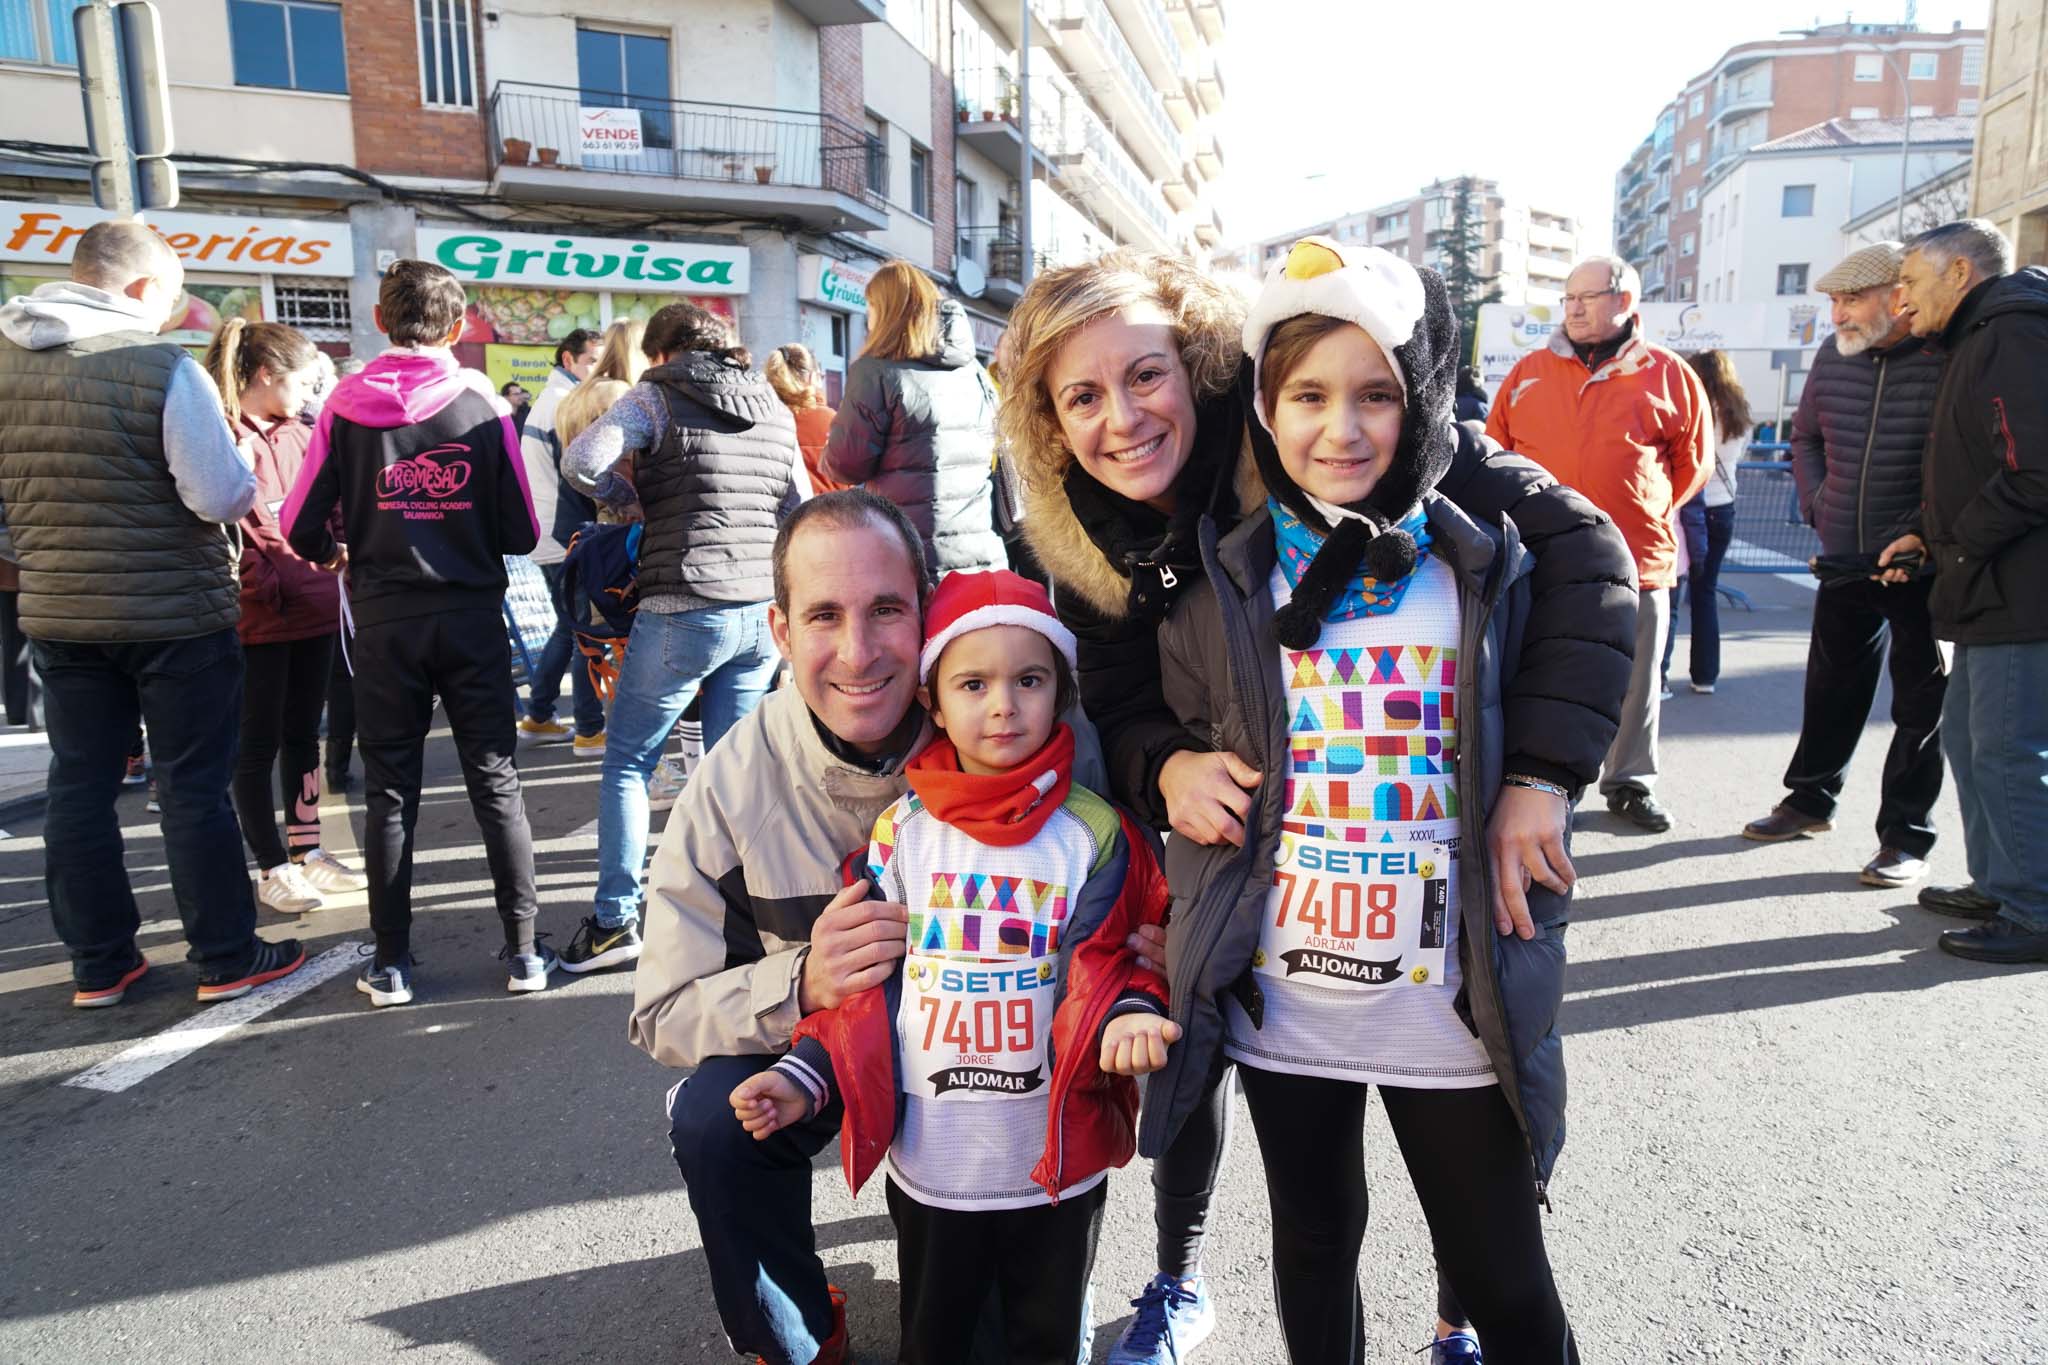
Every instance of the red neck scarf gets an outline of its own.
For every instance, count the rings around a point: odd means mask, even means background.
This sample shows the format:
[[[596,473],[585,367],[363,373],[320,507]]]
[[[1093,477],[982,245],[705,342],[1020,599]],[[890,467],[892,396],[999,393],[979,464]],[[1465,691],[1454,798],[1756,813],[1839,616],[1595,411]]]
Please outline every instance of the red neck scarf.
[[[1062,722],[1039,751],[1006,773],[983,775],[963,772],[954,743],[942,733],[908,763],[905,774],[917,799],[939,819],[985,844],[1007,847],[1024,844],[1036,836],[1055,810],[1063,804],[1071,787],[1074,741],[1071,729]]]

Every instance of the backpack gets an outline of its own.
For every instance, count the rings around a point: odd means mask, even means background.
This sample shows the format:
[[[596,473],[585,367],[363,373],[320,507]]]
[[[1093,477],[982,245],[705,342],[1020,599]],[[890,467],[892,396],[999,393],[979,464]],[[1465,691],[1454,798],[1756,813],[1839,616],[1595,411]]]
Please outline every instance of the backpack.
[[[586,522],[570,538],[556,583],[555,608],[571,631],[579,652],[584,656],[595,691],[608,703],[613,697],[623,655],[639,603],[637,560],[643,524],[603,524]]]

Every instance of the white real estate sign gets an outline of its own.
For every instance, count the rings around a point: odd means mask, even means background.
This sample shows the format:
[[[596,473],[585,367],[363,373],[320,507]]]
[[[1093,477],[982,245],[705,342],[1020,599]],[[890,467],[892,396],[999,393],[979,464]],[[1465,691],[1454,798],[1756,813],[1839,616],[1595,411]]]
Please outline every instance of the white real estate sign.
[[[585,155],[622,156],[640,156],[644,150],[641,111],[633,108],[623,108],[579,106],[580,151]]]

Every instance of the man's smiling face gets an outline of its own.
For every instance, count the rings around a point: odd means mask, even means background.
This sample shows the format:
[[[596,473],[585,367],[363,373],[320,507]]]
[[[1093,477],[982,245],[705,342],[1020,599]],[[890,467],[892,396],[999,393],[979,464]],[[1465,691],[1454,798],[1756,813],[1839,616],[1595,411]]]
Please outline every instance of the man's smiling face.
[[[821,520],[805,523],[786,546],[787,607],[771,606],[770,623],[777,647],[791,665],[795,686],[816,718],[843,741],[863,752],[880,752],[914,702],[922,637],[919,586],[906,546],[893,527],[868,519],[849,526]]]

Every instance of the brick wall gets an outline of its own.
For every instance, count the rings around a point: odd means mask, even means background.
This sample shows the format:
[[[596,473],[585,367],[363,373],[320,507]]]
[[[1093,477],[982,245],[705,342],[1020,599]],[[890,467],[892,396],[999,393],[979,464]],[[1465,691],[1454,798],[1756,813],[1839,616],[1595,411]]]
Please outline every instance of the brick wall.
[[[939,273],[944,274],[952,271],[957,240],[955,229],[957,207],[956,172],[956,107],[952,81],[937,64],[930,66],[933,138],[932,161],[931,218],[933,223],[933,267]]]
[[[827,25],[818,29],[821,85],[819,106],[822,112],[842,120],[855,130],[864,128],[865,111],[863,46],[861,25]]]
[[[422,109],[416,0],[350,0],[343,10],[351,114],[359,169],[376,174],[424,175],[480,181],[489,177],[482,107],[488,92],[472,29],[472,58],[480,104],[477,112]]]

